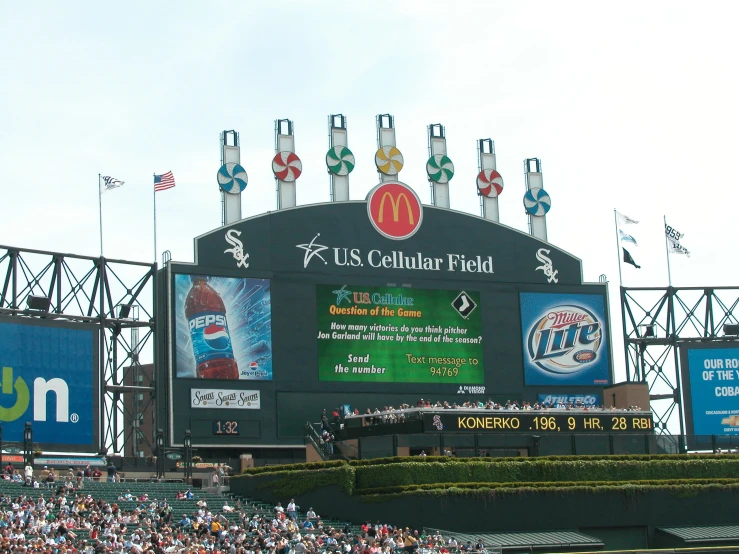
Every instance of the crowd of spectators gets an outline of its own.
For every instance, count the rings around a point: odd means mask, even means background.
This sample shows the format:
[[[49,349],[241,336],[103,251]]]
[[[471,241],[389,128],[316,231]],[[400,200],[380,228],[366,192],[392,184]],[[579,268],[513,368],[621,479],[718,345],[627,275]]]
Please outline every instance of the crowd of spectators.
[[[292,498],[284,509],[279,502],[270,513],[236,501],[230,504],[225,496],[222,507],[211,507],[192,490],[178,491],[176,500],[192,500],[192,509],[176,514],[167,499],[151,498],[145,493],[135,497],[129,490],[119,495],[118,502],[109,502],[93,495],[94,487],[84,490],[84,482],[94,479],[91,475],[79,484],[76,479],[59,482],[51,489],[29,490],[24,479],[19,482],[17,492],[0,494],[0,552],[12,554],[102,554],[106,553],[165,554],[320,554],[329,552],[339,554],[377,554],[471,552],[484,552],[484,544],[459,544],[453,538],[446,540],[438,534],[425,534],[416,530],[366,522],[358,529],[347,524],[337,527],[325,524],[311,507],[302,518]]]
[[[541,411],[559,410],[572,411],[624,411],[613,407],[590,405],[580,401],[572,402],[540,402],[531,403],[527,401],[520,402],[508,400],[503,405],[492,400],[482,401],[467,400],[461,403],[445,401],[432,401],[428,399],[421,399],[414,405],[404,403],[397,406],[385,406],[373,409],[367,408],[363,414],[357,408],[349,413],[344,413],[338,408],[334,409],[330,421],[326,409],[321,415],[322,432],[331,435],[331,423],[335,426],[340,424],[344,418],[353,416],[362,418],[362,425],[366,426],[375,424],[402,423],[411,417],[417,416],[421,410],[524,410]],[[639,406],[629,406],[625,411],[642,411]]]

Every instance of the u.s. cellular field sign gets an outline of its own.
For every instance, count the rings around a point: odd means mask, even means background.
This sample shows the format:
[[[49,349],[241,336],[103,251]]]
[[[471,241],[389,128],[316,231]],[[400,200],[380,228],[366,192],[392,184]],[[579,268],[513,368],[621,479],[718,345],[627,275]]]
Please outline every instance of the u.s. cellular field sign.
[[[318,345],[319,379],[327,381],[452,383],[484,384],[484,377],[480,297],[477,291],[423,289],[338,285],[318,285],[316,292],[318,316]]]

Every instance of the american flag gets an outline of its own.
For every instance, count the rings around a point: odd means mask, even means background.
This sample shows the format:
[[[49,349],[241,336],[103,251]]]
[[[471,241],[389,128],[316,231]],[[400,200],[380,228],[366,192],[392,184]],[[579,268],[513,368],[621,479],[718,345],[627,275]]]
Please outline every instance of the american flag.
[[[161,175],[154,175],[154,188],[155,192],[157,192],[169,189],[175,187],[175,182],[174,177],[171,171],[170,171]]]

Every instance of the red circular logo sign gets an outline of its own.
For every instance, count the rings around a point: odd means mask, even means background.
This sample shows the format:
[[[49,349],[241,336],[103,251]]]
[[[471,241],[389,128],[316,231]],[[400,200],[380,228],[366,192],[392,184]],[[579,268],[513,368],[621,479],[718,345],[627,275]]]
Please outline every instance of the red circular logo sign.
[[[367,197],[367,206],[369,218],[376,230],[385,237],[396,240],[406,239],[416,233],[420,227],[423,216],[423,210],[420,200],[414,191],[405,184],[395,181],[382,183],[374,188]]]

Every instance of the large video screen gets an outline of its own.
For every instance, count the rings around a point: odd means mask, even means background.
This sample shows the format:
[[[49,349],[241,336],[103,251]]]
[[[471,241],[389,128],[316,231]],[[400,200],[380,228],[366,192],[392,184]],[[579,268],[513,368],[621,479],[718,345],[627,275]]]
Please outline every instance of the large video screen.
[[[266,279],[231,278],[201,275],[176,274],[174,278],[174,315],[176,334],[174,363],[176,377],[187,378],[239,380],[272,380],[271,307],[270,281]]]
[[[95,352],[94,330],[87,329],[8,323],[7,319],[0,321],[0,367],[2,371],[2,389],[0,393],[0,421],[2,425],[2,438],[4,442],[22,442],[25,423],[32,422],[33,442],[45,444],[94,446],[94,399],[97,395],[94,386]]]
[[[576,294],[520,293],[520,301],[525,381],[526,385],[589,385],[608,385],[611,379],[607,322],[603,295]]]
[[[739,435],[739,348],[692,348],[684,347],[687,351],[683,360],[687,362],[687,367],[682,369],[684,393],[687,401],[686,421],[690,422],[690,417],[692,413],[692,435]]]
[[[319,380],[330,381],[420,383],[451,383],[484,384],[484,373],[480,297],[477,291],[439,290],[341,285],[318,285],[316,292],[317,299]]]

